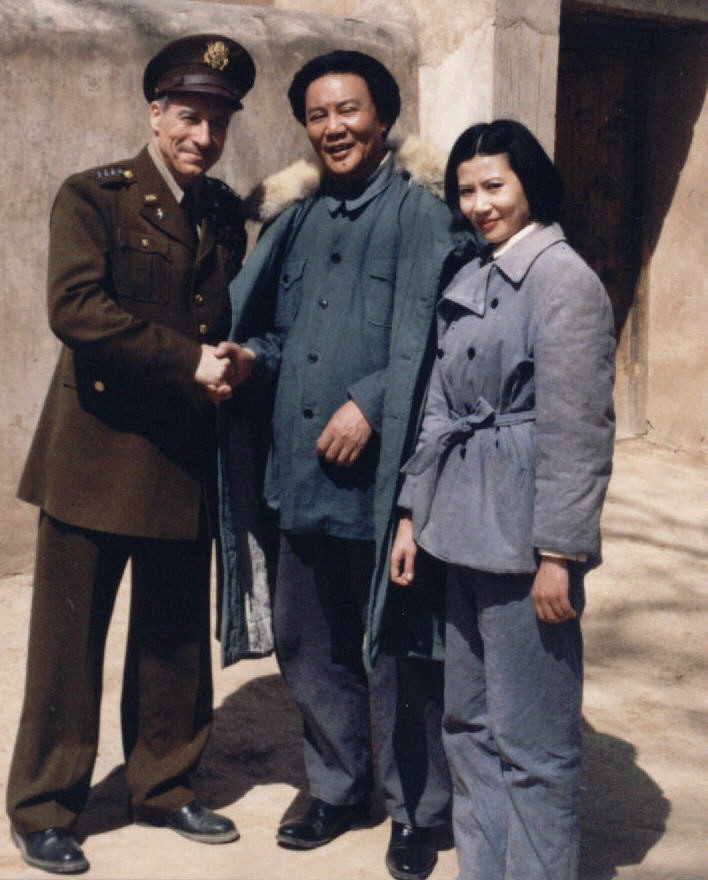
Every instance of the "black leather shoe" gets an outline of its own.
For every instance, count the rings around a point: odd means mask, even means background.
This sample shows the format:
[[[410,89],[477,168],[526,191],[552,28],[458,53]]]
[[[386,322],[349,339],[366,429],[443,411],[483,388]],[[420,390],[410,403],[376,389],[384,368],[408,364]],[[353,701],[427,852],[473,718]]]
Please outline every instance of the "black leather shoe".
[[[423,828],[408,824],[392,822],[391,838],[386,855],[386,865],[391,876],[399,880],[425,880],[431,873],[437,861],[437,851],[433,841],[431,828]]]
[[[281,846],[296,849],[311,849],[326,844],[350,828],[353,824],[364,821],[368,818],[369,804],[339,805],[332,805],[315,798],[302,818],[286,822],[279,827],[276,839]]]
[[[86,872],[90,866],[84,855],[81,848],[68,830],[61,828],[51,827],[43,830],[24,834],[18,832],[13,828],[11,832],[12,840],[20,850],[23,859],[29,865],[53,873],[68,874]]]
[[[141,824],[148,824],[167,827],[187,838],[199,842],[214,844],[226,843],[237,840],[240,835],[234,824],[231,820],[204,807],[195,799],[174,813],[162,816],[139,817],[137,821]]]

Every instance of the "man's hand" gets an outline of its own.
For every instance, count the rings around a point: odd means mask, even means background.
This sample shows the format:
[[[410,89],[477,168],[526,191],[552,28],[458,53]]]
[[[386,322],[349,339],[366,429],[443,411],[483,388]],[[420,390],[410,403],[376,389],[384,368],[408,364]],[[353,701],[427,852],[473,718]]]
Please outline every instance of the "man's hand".
[[[345,467],[353,465],[368,441],[373,431],[370,425],[357,405],[353,400],[349,400],[334,413],[317,440],[316,447],[317,454],[329,462]]]
[[[414,563],[417,550],[417,546],[413,538],[412,519],[408,516],[403,516],[399,522],[397,532],[392,547],[390,562],[390,580],[400,586],[408,586],[414,580]]]
[[[538,619],[550,624],[559,623],[577,616],[570,603],[569,598],[569,582],[568,563],[566,559],[551,557],[542,557],[538,570],[535,577],[531,593]]]
[[[253,350],[231,342],[220,342],[215,349],[215,353],[218,358],[227,358],[231,364],[232,369],[230,382],[232,386],[240,385],[248,379],[252,372],[255,361],[255,354]]]
[[[194,379],[200,384],[204,385],[207,396],[211,402],[217,405],[232,397],[232,387],[245,381],[250,375],[255,357],[254,352],[235,343],[222,342],[215,346],[202,345],[202,356]]]
[[[217,354],[217,348],[207,344],[201,344],[201,356],[194,377],[194,381],[201,385],[218,387],[225,385],[231,386],[231,380],[233,369],[231,361],[222,354]]]

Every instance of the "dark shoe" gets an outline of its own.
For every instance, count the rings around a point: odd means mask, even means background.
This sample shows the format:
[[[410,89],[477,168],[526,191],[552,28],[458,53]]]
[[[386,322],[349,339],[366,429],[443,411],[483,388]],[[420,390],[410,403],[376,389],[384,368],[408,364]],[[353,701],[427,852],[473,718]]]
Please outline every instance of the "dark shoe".
[[[386,855],[386,865],[391,876],[399,880],[425,880],[431,873],[437,861],[437,851],[433,841],[431,828],[423,828],[408,824],[392,822],[391,838]]]
[[[332,805],[315,798],[302,818],[286,822],[279,827],[276,839],[281,846],[296,849],[311,849],[326,844],[355,824],[367,820],[370,804]]]
[[[12,840],[20,850],[23,859],[29,865],[52,873],[68,874],[85,872],[89,868],[89,864],[84,855],[81,848],[68,830],[61,828],[51,827],[43,830],[24,834],[18,832],[13,828],[11,832]]]
[[[186,838],[199,842],[214,844],[226,843],[237,840],[240,835],[234,824],[231,820],[204,807],[195,799],[174,813],[161,817],[139,818],[138,822],[142,824],[148,824],[170,828]]]

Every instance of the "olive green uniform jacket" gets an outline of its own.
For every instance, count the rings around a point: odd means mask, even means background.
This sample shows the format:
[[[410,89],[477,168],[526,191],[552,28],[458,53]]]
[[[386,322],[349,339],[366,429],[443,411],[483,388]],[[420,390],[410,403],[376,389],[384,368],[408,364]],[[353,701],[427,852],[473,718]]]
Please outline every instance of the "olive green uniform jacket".
[[[220,181],[209,178],[202,180],[202,234],[199,240],[146,149],[132,160],[75,174],[61,186],[52,211],[48,279],[49,324],[63,344],[19,488],[19,497],[38,506],[57,519],[79,527],[136,537],[196,539],[208,461],[207,446],[213,446],[213,408],[193,379],[203,343],[215,343],[227,337],[231,321],[226,286],[240,266],[246,245],[238,198]]]

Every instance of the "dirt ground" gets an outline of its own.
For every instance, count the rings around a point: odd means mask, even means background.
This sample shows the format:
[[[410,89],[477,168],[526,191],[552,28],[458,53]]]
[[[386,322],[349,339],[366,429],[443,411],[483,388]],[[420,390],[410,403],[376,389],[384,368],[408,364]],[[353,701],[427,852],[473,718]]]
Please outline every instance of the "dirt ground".
[[[620,442],[604,517],[605,564],[588,578],[588,606],[584,620],[587,666],[585,697],[585,758],[582,824],[582,880],[708,880],[708,490],[708,467],[682,454],[641,441]],[[274,829],[304,785],[298,719],[272,659],[243,662],[225,671],[215,667],[216,723],[195,785],[203,802],[228,814],[240,827],[241,841],[225,846],[205,846],[188,841],[169,831],[129,825],[122,772],[118,705],[127,599],[123,590],[114,618],[107,655],[101,741],[91,798],[77,830],[92,866],[87,877],[113,880],[388,880],[383,861],[390,825],[379,811],[369,827],[347,833],[326,847],[309,852],[285,851],[275,844]],[[21,702],[32,574],[24,573],[0,580],[3,643],[0,652],[0,778],[3,791]],[[0,878],[37,878],[41,873],[25,866],[11,843],[7,824],[0,828]],[[450,841],[441,840],[440,858],[431,880],[454,880],[457,860]]]

